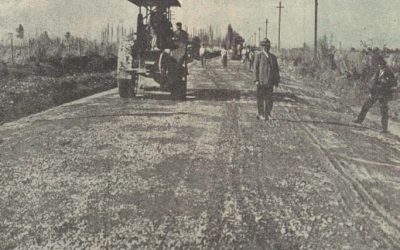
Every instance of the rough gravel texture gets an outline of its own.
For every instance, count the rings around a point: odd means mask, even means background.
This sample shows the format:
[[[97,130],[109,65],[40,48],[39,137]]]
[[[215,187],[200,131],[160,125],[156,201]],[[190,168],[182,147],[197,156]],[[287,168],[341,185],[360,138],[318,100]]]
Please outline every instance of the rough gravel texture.
[[[115,89],[0,126],[0,249],[400,249],[400,156],[399,123],[390,123],[391,135],[379,134],[379,118],[371,115],[362,126],[350,124],[355,114],[353,110],[334,95],[304,83],[283,69],[281,86],[275,94],[276,101],[272,120],[264,122],[255,119],[256,104],[253,90],[251,73],[237,62],[231,62],[227,69],[222,68],[219,61],[210,61],[207,69],[202,69],[195,63],[190,70],[188,101],[180,102],[171,100],[167,94],[159,92],[145,92],[133,99],[120,99]]]

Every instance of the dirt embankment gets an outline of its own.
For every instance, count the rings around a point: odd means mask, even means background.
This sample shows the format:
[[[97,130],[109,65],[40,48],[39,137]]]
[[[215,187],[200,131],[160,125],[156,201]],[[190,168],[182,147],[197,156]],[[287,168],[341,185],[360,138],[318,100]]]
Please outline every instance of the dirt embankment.
[[[0,64],[0,124],[18,119],[22,117],[48,109],[52,107],[90,95],[116,87],[117,85],[115,72],[113,68],[101,62],[97,66],[93,64],[100,62],[89,61],[87,66],[93,65],[92,71],[87,68],[79,68],[79,65],[73,65],[71,58],[71,62],[64,60],[64,62],[58,66],[48,63],[34,63],[23,65],[10,65]]]
[[[115,73],[85,73],[79,75],[65,76],[57,78],[51,77],[30,76],[22,79],[2,79],[0,89],[0,124],[7,122],[35,113],[87,96],[116,87],[116,78]]]

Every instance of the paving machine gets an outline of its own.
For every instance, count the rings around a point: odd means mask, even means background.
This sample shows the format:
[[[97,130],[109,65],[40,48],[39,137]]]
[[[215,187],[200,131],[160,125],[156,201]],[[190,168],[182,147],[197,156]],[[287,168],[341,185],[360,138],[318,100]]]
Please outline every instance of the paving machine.
[[[172,97],[178,99],[183,99],[186,97],[189,54],[191,50],[186,31],[186,36],[182,36],[173,31],[171,20],[171,7],[181,7],[179,0],[127,0],[139,8],[139,13],[137,17],[137,28],[133,40],[125,40],[120,43],[118,54],[118,63],[117,72],[119,95],[123,98],[127,98],[135,96],[139,87],[139,82],[140,76],[152,78],[159,84],[161,89],[170,92]]]

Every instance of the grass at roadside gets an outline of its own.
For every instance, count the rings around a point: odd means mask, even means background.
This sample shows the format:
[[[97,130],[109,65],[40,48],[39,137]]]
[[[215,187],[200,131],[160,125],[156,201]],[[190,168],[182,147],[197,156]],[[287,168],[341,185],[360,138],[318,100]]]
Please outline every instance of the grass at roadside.
[[[312,85],[312,87],[320,90],[321,94],[329,99],[329,95],[332,94],[337,98],[337,100],[344,108],[349,109],[353,108],[360,109],[363,103],[369,95],[369,88],[372,83],[370,79],[358,78],[350,78],[337,71],[329,69],[318,70],[314,70],[312,74],[304,73],[304,70],[300,67],[295,67],[287,65],[287,68],[298,77],[303,79],[304,84]],[[390,110],[389,111],[390,118],[399,121],[400,119],[400,100],[397,98],[389,103]],[[371,112],[375,114],[380,114],[378,102],[372,109]]]
[[[117,86],[116,75],[114,71],[110,73],[82,73],[58,77],[42,76],[24,76],[20,78],[9,75],[0,79],[0,124],[18,119],[28,115],[43,111],[52,107],[103,91],[113,88]]]

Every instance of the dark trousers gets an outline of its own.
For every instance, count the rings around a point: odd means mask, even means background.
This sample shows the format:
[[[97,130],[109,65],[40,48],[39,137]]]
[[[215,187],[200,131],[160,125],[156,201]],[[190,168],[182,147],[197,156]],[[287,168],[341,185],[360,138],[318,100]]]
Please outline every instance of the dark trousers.
[[[369,110],[373,105],[376,101],[379,101],[381,113],[381,121],[382,127],[384,131],[387,131],[388,125],[388,121],[389,117],[388,112],[389,111],[388,104],[389,96],[387,95],[371,94],[362,107],[361,111],[358,116],[358,121],[362,122],[365,118]]]
[[[265,85],[258,85],[257,88],[257,98],[258,114],[266,117],[270,116],[273,106],[273,86]]]
[[[227,67],[227,63],[228,59],[226,55],[225,54],[222,58],[222,63],[224,68],[226,68]]]
[[[203,69],[205,66],[206,68],[206,58],[203,54],[203,56],[201,56],[201,61]]]
[[[253,70],[253,66],[254,62],[253,60],[249,60],[249,70],[252,71]]]

